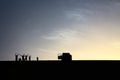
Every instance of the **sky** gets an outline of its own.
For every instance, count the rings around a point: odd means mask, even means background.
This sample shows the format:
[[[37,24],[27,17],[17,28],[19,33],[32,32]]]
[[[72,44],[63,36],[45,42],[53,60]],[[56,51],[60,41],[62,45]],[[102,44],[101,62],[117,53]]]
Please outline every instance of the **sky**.
[[[32,56],[32,59],[36,59],[37,55],[41,60],[57,60],[58,53],[59,54],[64,52],[68,52],[71,53],[73,60],[120,60],[120,6],[120,1],[118,0],[0,0],[0,60],[14,60],[14,55],[17,54],[28,54]]]

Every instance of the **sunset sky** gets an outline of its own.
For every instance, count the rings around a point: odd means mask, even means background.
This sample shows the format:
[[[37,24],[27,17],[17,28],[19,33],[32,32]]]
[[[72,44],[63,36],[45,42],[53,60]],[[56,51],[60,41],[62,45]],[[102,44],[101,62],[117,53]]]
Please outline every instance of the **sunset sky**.
[[[34,59],[38,56],[40,60],[57,60],[58,53],[69,52],[72,54],[73,60],[120,60],[120,0],[0,0],[0,60],[14,60],[14,57],[15,53],[24,54],[28,54],[32,56],[32,59]]]

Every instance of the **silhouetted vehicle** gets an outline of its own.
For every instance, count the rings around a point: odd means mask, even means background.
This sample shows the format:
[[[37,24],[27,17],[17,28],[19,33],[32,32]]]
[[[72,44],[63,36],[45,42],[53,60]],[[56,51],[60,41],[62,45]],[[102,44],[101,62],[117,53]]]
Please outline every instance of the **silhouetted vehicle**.
[[[61,61],[72,61],[72,55],[69,53],[63,53],[63,54],[58,56],[58,59],[61,59]]]

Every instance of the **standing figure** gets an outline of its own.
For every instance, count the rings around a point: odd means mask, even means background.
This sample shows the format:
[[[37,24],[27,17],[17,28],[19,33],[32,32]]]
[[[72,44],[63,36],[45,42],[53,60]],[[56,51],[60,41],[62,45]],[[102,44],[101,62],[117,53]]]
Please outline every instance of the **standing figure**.
[[[36,61],[39,61],[39,57],[35,58],[38,60]]]

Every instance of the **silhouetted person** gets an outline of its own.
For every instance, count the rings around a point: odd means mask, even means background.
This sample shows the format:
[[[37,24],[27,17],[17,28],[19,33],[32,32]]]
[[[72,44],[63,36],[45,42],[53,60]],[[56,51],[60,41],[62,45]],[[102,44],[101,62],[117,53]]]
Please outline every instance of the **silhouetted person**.
[[[25,57],[26,56],[22,55],[22,61],[25,61]]]
[[[19,61],[22,61],[21,57],[20,59],[19,57]]]
[[[29,56],[29,61],[31,61],[31,56]]]
[[[18,55],[15,55],[15,61],[18,61]]]
[[[39,61],[39,57],[35,58],[38,60],[36,61]]]
[[[27,57],[29,56],[25,55],[24,57],[25,61],[27,61]]]
[[[61,61],[72,61],[72,55],[69,54],[71,53],[63,53],[62,55],[58,56],[58,59],[61,59]]]

